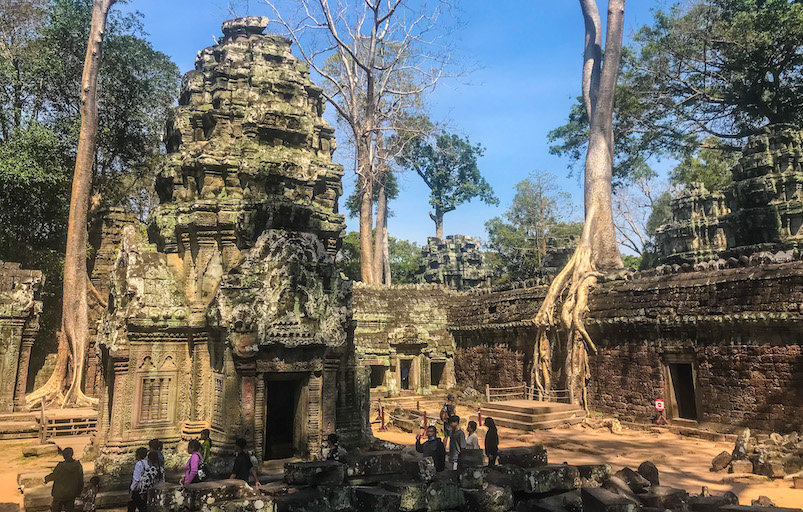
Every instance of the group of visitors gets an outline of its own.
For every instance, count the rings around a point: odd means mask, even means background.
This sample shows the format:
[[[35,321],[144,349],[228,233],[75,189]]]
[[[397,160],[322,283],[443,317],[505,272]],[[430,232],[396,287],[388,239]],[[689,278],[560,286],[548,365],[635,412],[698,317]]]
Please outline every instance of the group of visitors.
[[[459,456],[463,449],[481,449],[477,433],[478,423],[470,420],[467,424],[468,436],[460,426],[460,418],[456,413],[454,402],[454,395],[449,394],[440,414],[443,424],[444,438],[448,444],[448,449],[445,444],[437,435],[437,429],[433,424],[426,427],[426,440],[422,442],[423,435],[419,434],[416,439],[416,450],[425,457],[432,457],[437,471],[443,471],[446,466],[446,455],[448,450],[448,460],[452,469],[457,469]],[[485,452],[488,458],[488,465],[495,465],[498,457],[499,436],[494,420],[490,417],[485,419],[485,425],[488,429],[485,439]]]

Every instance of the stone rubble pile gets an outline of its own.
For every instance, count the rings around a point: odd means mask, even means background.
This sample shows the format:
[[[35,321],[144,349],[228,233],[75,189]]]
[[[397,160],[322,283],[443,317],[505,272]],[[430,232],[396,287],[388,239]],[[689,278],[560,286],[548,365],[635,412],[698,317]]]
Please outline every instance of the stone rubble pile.
[[[691,495],[685,490],[661,485],[658,468],[646,461],[636,470],[627,468],[612,474],[609,464],[587,465],[549,464],[543,446],[506,450],[502,466],[482,466],[481,450],[466,450],[456,469],[436,473],[432,459],[424,459],[396,449],[350,454],[346,462],[325,461],[289,463],[285,465],[283,480],[254,489],[242,482],[227,480],[189,485],[183,488],[173,484],[160,484],[149,493],[149,510],[164,512],[311,512],[334,511],[378,512],[449,511],[476,512],[666,512],[801,512],[801,509],[777,508],[766,502],[739,506],[737,495],[728,492],[714,496],[705,487],[699,495]]]
[[[712,460],[712,471],[723,471],[727,469],[729,473],[743,474],[750,473],[773,478],[782,478],[803,473],[803,437],[797,431],[784,435],[774,433],[767,435],[751,435],[750,429],[745,429],[738,436],[732,452],[723,451]]]

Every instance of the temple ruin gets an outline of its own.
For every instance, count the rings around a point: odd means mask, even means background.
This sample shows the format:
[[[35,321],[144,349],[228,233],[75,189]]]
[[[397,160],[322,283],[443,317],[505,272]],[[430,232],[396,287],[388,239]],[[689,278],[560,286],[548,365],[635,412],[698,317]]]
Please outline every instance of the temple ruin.
[[[333,261],[344,226],[343,216],[336,212],[343,170],[330,159],[336,146],[332,128],[324,121],[321,89],[310,82],[307,66],[291,55],[289,39],[262,34],[268,19],[251,17],[225,23],[221,40],[198,53],[195,70],[185,74],[178,106],[168,126],[168,158],[156,181],[160,201],[146,230],[124,225],[109,284],[109,307],[100,322],[98,338],[105,391],[101,393],[99,436],[103,453],[112,458],[159,436],[171,447],[208,427],[217,451],[229,452],[235,436],[245,436],[265,459],[311,454],[320,449],[322,436],[335,431],[347,439],[360,439],[366,426],[365,388],[357,366],[351,331],[351,285],[340,278]]]

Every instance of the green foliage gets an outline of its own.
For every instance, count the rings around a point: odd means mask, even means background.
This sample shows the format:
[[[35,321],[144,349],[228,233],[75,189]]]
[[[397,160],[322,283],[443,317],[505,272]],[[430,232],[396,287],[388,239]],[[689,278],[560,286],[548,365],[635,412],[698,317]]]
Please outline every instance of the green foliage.
[[[517,192],[508,211],[501,217],[495,217],[486,222],[489,250],[487,261],[493,267],[499,283],[532,278],[543,266],[543,261],[548,249],[571,246],[582,231],[582,223],[566,221],[570,205],[568,194],[554,186],[554,176],[547,173],[537,172],[516,185]]]
[[[416,243],[392,237],[388,237],[389,254],[392,283],[397,284],[412,283],[417,282],[417,275],[423,259],[421,249]],[[336,260],[340,271],[349,279],[356,281],[361,281],[360,264],[360,240],[359,233],[351,230],[344,238],[343,244]]]
[[[671,194],[668,192],[664,192],[654,201],[652,211],[646,224],[646,231],[648,236],[653,240],[658,227],[668,223],[672,220],[670,204],[671,206]]]
[[[359,218],[361,205],[360,202],[361,201],[358,189],[355,188],[346,200],[345,204],[349,217]],[[398,181],[394,173],[389,173],[386,175],[385,188],[388,202],[398,197],[399,192]],[[378,200],[380,188],[379,186],[373,186],[373,203],[376,204]],[[392,217],[392,211],[389,207],[388,212],[388,217]]]
[[[739,150],[746,136],[756,133],[767,123],[790,123],[799,126],[803,123],[803,3],[789,0],[698,0],[688,4],[677,5],[665,11],[655,11],[653,23],[640,29],[634,36],[634,45],[623,53],[622,70],[617,87],[614,126],[616,145],[614,173],[618,181],[651,176],[648,161],[667,155],[682,160],[691,159],[712,135],[721,149],[733,152]],[[588,124],[582,105],[579,101],[571,110],[567,124],[550,132],[551,152],[568,157],[574,166],[585,156]],[[712,179],[712,185],[720,186],[723,179]],[[704,161],[712,155],[696,155]],[[687,175],[694,176],[699,170],[690,170]]]
[[[643,258],[642,256],[628,255],[623,255],[622,257],[624,266],[629,270],[634,271],[639,270]]]
[[[709,147],[701,148],[697,154],[686,158],[670,172],[670,177],[674,185],[685,188],[694,188],[700,183],[709,191],[720,191],[732,182],[732,174],[731,170],[738,160],[738,154],[717,149],[716,139],[710,139],[706,142]]]
[[[430,203],[436,211],[436,216],[442,219],[443,214],[453,211],[462,204],[478,197],[487,204],[498,205],[498,200],[494,194],[492,188],[482,176],[478,167],[477,160],[485,152],[481,145],[472,145],[468,138],[464,139],[457,135],[443,132],[434,139],[434,144],[422,138],[416,138],[404,150],[398,160],[403,167],[415,170],[424,181],[430,190]]]

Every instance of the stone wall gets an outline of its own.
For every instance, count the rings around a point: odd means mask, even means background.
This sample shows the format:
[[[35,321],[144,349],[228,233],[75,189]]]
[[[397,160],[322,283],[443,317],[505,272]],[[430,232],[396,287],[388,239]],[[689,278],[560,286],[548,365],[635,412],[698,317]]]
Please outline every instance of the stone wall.
[[[686,420],[725,429],[747,426],[764,430],[788,431],[798,429],[803,415],[803,294],[803,263],[789,262],[660,275],[656,271],[636,273],[627,280],[602,281],[591,296],[586,324],[600,352],[590,358],[589,400],[590,408],[625,420],[648,421],[655,415],[654,399],[666,399],[669,419],[682,423]],[[529,374],[536,330],[532,322],[547,288],[521,282],[516,289],[446,294],[447,326],[455,342],[455,373],[458,387],[510,386],[524,381]],[[363,289],[355,289],[355,317],[368,303],[360,298]],[[557,388],[562,387],[557,355],[553,360]],[[390,303],[394,300],[392,289],[381,296]],[[693,391],[692,397],[684,395],[685,381]],[[552,336],[553,352],[562,348]]]
[[[402,388],[421,393],[430,393],[439,388],[451,388],[454,384],[454,341],[448,329],[448,308],[457,293],[439,285],[397,285],[390,288],[356,283],[353,291],[355,346],[362,365],[370,368],[372,373],[372,388],[379,393],[392,396],[398,394]]]
[[[0,261],[0,413],[11,412],[23,403],[26,391],[28,367],[32,345],[39,327],[39,318],[42,308],[42,303],[39,299],[39,292],[44,279],[42,272],[37,270],[26,270],[21,268],[20,264]]]
[[[450,235],[444,240],[434,237],[429,237],[426,245],[422,246],[422,264],[418,274],[422,282],[442,284],[456,290],[461,290],[489,285],[491,276],[490,269],[484,264],[484,257],[478,241],[474,237],[463,235]]]

